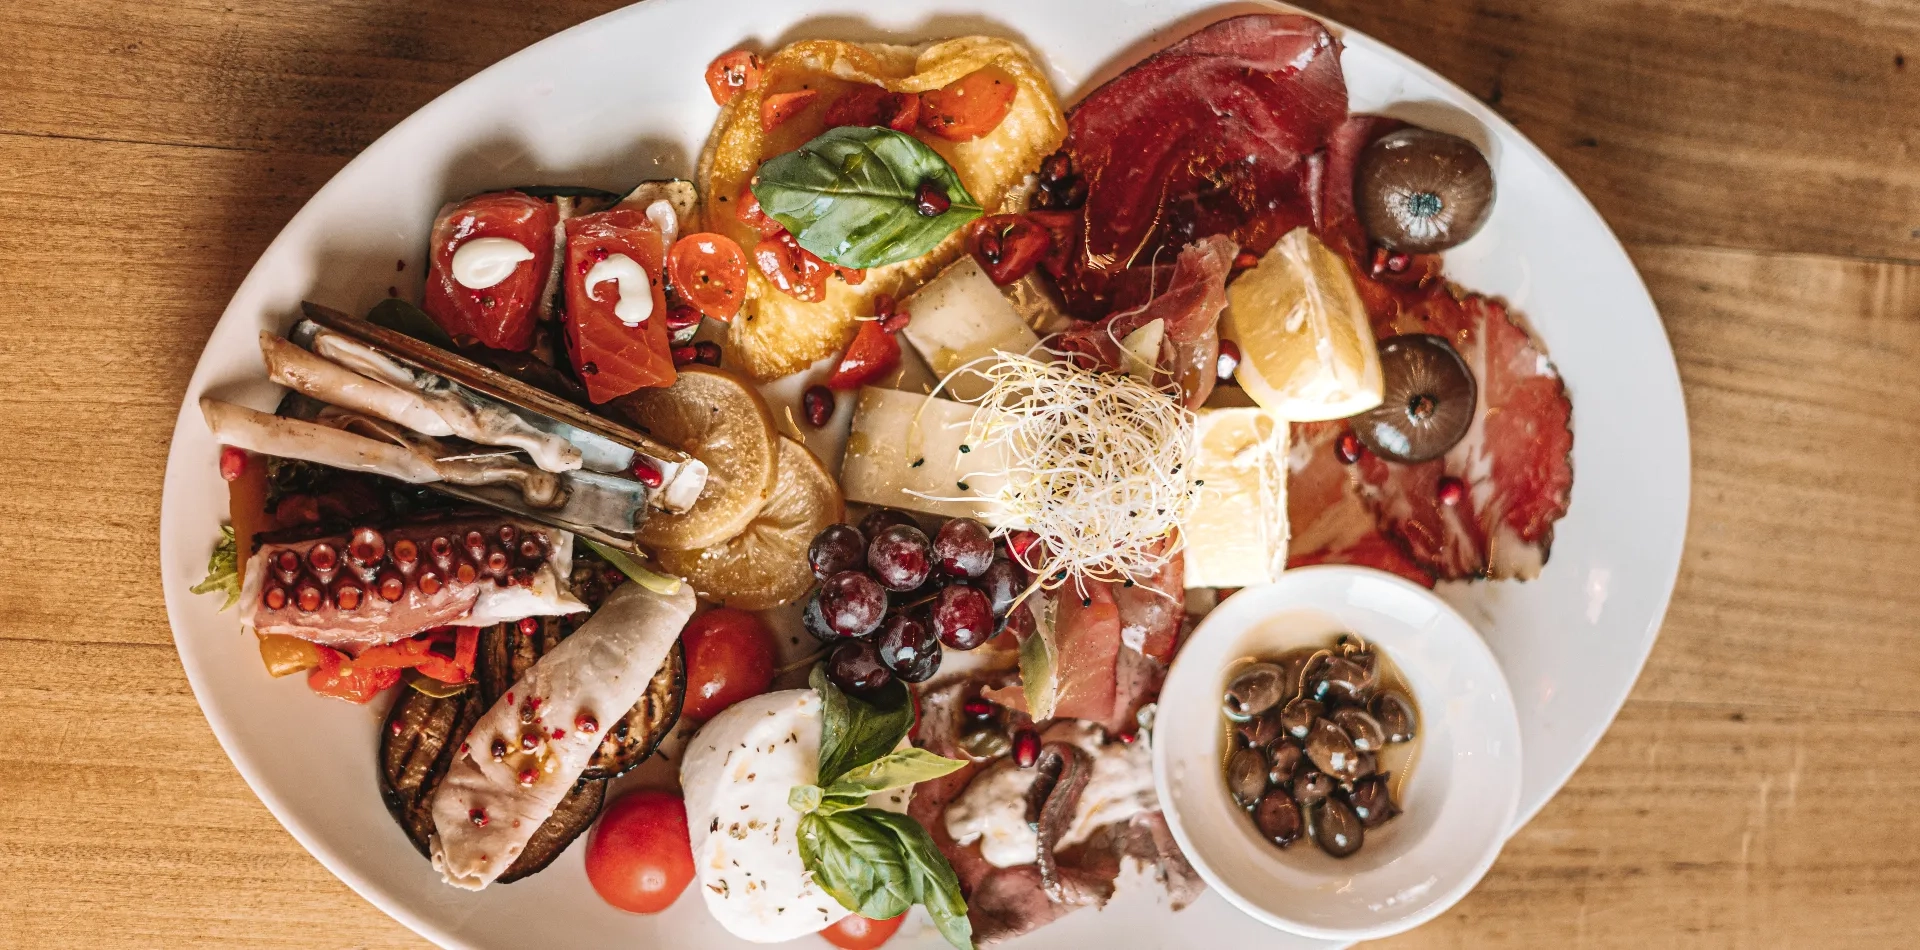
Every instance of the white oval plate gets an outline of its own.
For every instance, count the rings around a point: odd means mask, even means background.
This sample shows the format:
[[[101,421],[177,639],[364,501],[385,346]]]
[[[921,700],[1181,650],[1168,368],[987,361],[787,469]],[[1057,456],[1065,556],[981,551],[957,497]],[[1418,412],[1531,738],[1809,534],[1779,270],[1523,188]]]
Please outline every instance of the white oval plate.
[[[642,179],[690,175],[715,113],[701,77],[712,56],[741,44],[771,48],[804,36],[906,42],[977,32],[1014,36],[1038,52],[1068,102],[1158,46],[1213,20],[1260,6],[1184,0],[753,0],[649,0],[563,32],[486,69],[402,122],[349,164],[297,214],[251,270],[214,331],[186,392],[167,470],[162,513],[162,576],[181,662],[213,730],[246,780],[288,830],[329,869],[386,912],[438,943],[461,948],[736,946],[691,894],[660,917],[629,917],[602,904],[586,883],[578,846],[531,880],[473,895],[444,886],[384,811],[375,784],[375,714],[312,695],[298,678],[274,682],[217,598],[191,596],[226,510],[226,487],[216,474],[216,448],[195,407],[209,389],[266,408],[277,395],[265,379],[255,337],[261,328],[285,329],[303,298],[362,313],[395,286],[415,292],[430,221],[443,200],[489,188],[534,183],[625,187]],[[1576,487],[1544,575],[1529,584],[1452,585],[1442,592],[1485,634],[1516,694],[1526,750],[1521,822],[1557,791],[1608,726],[1650,650],[1677,574],[1688,508],[1689,449],[1677,372],[1656,311],[1626,254],[1585,198],[1541,152],[1479,101],[1402,54],[1352,30],[1341,30],[1352,108],[1385,112],[1476,137],[1493,159],[1501,196],[1482,234],[1449,255],[1449,275],[1469,287],[1507,297],[1535,326],[1574,393]],[[1234,938],[1270,947],[1326,945],[1269,931],[1212,894],[1178,916],[1144,898],[1072,915],[1026,943],[1170,948]],[[904,947],[939,945],[929,931],[897,940]]]

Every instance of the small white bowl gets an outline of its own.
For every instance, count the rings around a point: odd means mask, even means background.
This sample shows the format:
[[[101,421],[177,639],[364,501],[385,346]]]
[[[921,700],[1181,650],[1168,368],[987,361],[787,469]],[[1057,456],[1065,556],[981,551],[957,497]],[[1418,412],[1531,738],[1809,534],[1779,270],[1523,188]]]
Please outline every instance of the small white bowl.
[[[1271,926],[1314,938],[1349,940],[1380,938],[1408,930],[1440,914],[1472,889],[1498,855],[1516,815],[1521,779],[1519,723],[1508,685],[1494,658],[1472,626],[1433,593],[1382,571],[1344,566],[1317,566],[1286,571],[1276,583],[1240,590],[1207,616],[1181,650],[1162,689],[1154,730],[1154,779],[1169,825],[1185,855],[1208,883],[1242,911]],[[1220,708],[1230,670],[1247,659],[1273,657],[1292,648],[1329,644],[1341,632],[1354,632],[1376,646],[1404,677],[1420,714],[1417,755],[1399,804],[1403,814],[1368,832],[1362,849],[1344,860],[1328,856],[1306,838],[1283,851],[1259,836],[1247,814],[1230,800],[1223,769],[1229,735]]]

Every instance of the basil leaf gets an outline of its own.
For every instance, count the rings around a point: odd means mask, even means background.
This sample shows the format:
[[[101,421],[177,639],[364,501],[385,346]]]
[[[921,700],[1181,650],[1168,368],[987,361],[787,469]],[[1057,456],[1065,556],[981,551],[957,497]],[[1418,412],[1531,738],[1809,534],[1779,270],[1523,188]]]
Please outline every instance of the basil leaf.
[[[810,814],[803,816],[797,829],[799,850],[804,867],[812,872],[814,881],[848,910],[873,920],[888,919],[906,912],[916,900],[918,872],[911,868],[892,828],[875,819],[873,810],[861,809],[832,815]]]
[[[871,700],[848,695],[832,683],[825,673],[824,663],[815,666],[810,676],[810,684],[822,698],[823,729],[817,784],[826,787],[846,773],[872,762],[892,752],[911,731],[915,713],[905,687],[896,679]]]
[[[220,611],[228,610],[239,600],[242,583],[237,567],[237,541],[234,528],[229,524],[221,527],[222,538],[216,545],[208,561],[208,575],[200,582],[189,590],[195,594],[220,592],[226,595]]]
[[[923,827],[911,817],[887,812],[873,811],[870,818],[883,826],[896,838],[907,865],[915,873],[916,901],[926,907],[936,926],[949,943],[961,950],[972,950],[971,925],[956,873]]]
[[[631,554],[584,537],[576,537],[583,542],[596,554],[617,568],[630,579],[652,592],[664,596],[670,596],[678,592],[682,582],[679,578],[655,572],[647,568],[641,560]]]
[[[788,229],[802,247],[832,264],[850,268],[869,268],[914,259],[932,250],[952,232],[983,214],[983,209],[967,191],[952,167],[936,152],[910,135],[880,127],[842,127],[831,129],[795,151],[774,158],[762,166],[751,187],[764,212]],[[918,211],[918,194],[922,183],[931,181],[951,202],[943,213],[928,218]]]
[[[1024,694],[1030,714],[1037,721],[1053,718],[1058,698],[1057,670],[1058,650],[1054,637],[1055,615],[1055,600],[1050,597],[1031,602],[1025,607],[1034,613],[1036,631],[1020,644],[1019,666]]]
[[[919,748],[909,747],[888,754],[867,765],[852,770],[844,774],[824,790],[825,795],[859,796],[863,801],[868,795],[941,777],[963,768],[967,762],[946,758]]]
[[[369,312],[366,319],[375,324],[447,350],[457,350],[454,339],[420,308],[409,302],[394,298],[388,298],[375,305]]]

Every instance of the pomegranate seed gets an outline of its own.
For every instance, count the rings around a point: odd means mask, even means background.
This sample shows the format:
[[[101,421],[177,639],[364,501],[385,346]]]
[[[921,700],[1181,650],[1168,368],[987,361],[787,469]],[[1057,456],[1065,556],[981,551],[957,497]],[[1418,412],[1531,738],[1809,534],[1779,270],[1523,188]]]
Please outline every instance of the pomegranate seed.
[[[390,724],[390,733],[393,735],[400,735],[403,731],[403,723],[397,719]]]
[[[1361,458],[1364,449],[1356,435],[1350,431],[1341,435],[1338,439],[1335,447],[1336,457],[1344,464],[1354,464]]]
[[[1008,548],[1015,561],[1024,561],[1026,554],[1038,540],[1038,535],[1034,532],[1023,530],[1015,530],[1008,537]]]
[[[471,810],[469,814],[470,821],[477,827],[484,827],[489,821],[488,817],[484,810],[475,808]]]
[[[816,384],[808,388],[803,394],[802,402],[803,414],[809,424],[815,428],[824,427],[831,419],[836,407],[836,400],[830,389],[823,385]]]
[[[644,485],[650,488],[659,488],[663,483],[664,477],[662,471],[646,457],[636,456],[632,468],[633,476]]]
[[[909,324],[911,318],[909,313],[903,310],[899,310],[884,317],[881,322],[882,330],[890,334],[896,334],[904,330]]]
[[[966,701],[963,705],[963,712],[969,719],[983,720],[992,718],[994,711],[994,704],[982,698],[974,698]]]
[[[1216,374],[1218,379],[1224,381],[1230,379],[1236,371],[1241,359],[1241,352],[1237,344],[1230,340],[1221,339],[1219,346],[1216,367]]]
[[[932,179],[927,179],[920,184],[916,196],[916,211],[922,216],[932,218],[945,213],[951,206],[951,200],[938,182]]]
[[[1392,273],[1402,273],[1407,269],[1411,261],[1410,256],[1406,254],[1392,254],[1385,259],[1385,269]]]
[[[574,724],[575,730],[584,734],[592,734],[596,732],[598,727],[597,720],[590,714],[583,712],[577,716]]]
[[[520,771],[517,778],[522,786],[531,786],[537,778],[537,771],[531,768]]]
[[[527,617],[521,619],[518,623],[518,632],[523,636],[530,637],[536,635],[539,631],[539,621],[533,617]]]
[[[532,733],[522,735],[520,744],[523,751],[531,751],[536,748],[538,744],[538,740]]]
[[[1134,732],[1126,732],[1118,735],[1117,737],[1122,744],[1130,745],[1135,743],[1138,739],[1138,734]]]
[[[1447,476],[1440,479],[1437,488],[1437,498],[1440,503],[1449,506],[1456,506],[1464,500],[1466,495],[1466,486],[1459,478]]]
[[[696,362],[696,352],[694,347],[690,345],[672,348],[670,352],[672,361],[677,368]]]
[[[248,464],[247,451],[234,446],[222,446],[219,462],[219,467],[222,478],[227,481],[232,482],[237,480],[245,474]]]
[[[1257,256],[1248,251],[1241,251],[1236,257],[1233,263],[1233,268],[1242,270],[1251,268],[1257,266],[1258,262]]]
[[[699,324],[703,315],[695,308],[682,304],[671,308],[666,319],[666,325],[671,330],[680,330]]]
[[[716,367],[721,366],[722,352],[720,345],[711,341],[700,341],[691,346],[694,352],[693,361],[701,364]]]
[[[1040,736],[1031,729],[1022,729],[1014,736],[1013,753],[1017,767],[1024,769],[1033,767],[1037,760],[1041,746]]]

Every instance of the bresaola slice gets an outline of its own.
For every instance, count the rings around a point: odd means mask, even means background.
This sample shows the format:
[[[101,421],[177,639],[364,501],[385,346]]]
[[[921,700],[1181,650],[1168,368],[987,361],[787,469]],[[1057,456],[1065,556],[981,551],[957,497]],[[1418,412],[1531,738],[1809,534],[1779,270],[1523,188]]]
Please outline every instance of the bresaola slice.
[[[1064,150],[1087,185],[1082,243],[1060,282],[1069,310],[1088,319],[1151,297],[1154,266],[1163,252],[1211,235],[1230,235],[1245,249],[1261,255],[1286,233],[1313,220],[1317,176],[1315,155],[1347,114],[1346,89],[1339,62],[1340,42],[1316,20],[1299,15],[1255,14],[1223,20],[1170,45],[1094,91],[1069,115],[1069,134]]]
[[[1077,325],[1060,336],[1056,346],[1094,368],[1122,369],[1121,342],[1134,332],[1158,319],[1164,326],[1156,367],[1170,376],[1188,409],[1199,408],[1211,393],[1218,377],[1216,367],[1219,350],[1219,320],[1228,303],[1224,288],[1238,248],[1230,238],[1210,236],[1181,249],[1158,291],[1143,305],[1111,315],[1099,321]]]
[[[485,889],[512,864],[535,832],[577,782],[601,743],[600,728],[617,722],[637,702],[668,655],[696,604],[691,588],[683,584],[674,595],[658,594],[635,582],[619,585],[587,622],[543,656],[475,723],[431,803],[436,834],[430,840],[433,863],[450,885],[471,890]]]

